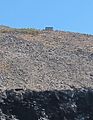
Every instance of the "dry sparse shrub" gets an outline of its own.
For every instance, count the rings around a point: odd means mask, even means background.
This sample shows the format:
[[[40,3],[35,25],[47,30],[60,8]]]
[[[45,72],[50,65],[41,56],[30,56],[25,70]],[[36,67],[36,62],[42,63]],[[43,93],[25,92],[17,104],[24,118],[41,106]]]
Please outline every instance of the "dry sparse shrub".
[[[23,29],[2,29],[1,28],[0,33],[18,33],[25,34],[38,35],[39,31],[39,30],[34,29],[30,28],[25,28]]]

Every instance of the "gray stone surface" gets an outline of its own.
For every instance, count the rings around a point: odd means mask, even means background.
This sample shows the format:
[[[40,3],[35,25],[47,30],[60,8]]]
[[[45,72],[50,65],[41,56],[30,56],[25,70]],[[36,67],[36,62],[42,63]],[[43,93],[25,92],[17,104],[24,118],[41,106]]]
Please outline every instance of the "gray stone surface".
[[[40,33],[36,36],[35,36],[28,34],[5,33],[0,33],[0,89],[3,90],[15,88],[19,88],[28,89],[39,91],[44,90],[51,90],[58,89],[56,90],[67,89],[71,89],[74,87],[73,86],[77,88],[84,87],[92,87],[93,89],[93,36],[91,35],[87,35],[83,34],[66,32],[60,31],[40,31]]]

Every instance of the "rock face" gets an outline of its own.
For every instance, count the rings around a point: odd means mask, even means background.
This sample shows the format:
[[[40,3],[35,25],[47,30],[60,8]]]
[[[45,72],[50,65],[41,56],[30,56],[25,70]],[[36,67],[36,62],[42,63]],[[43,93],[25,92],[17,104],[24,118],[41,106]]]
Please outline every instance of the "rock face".
[[[59,31],[45,31],[47,30],[38,31],[23,29],[22,32],[20,28],[20,30],[8,28],[1,26],[0,29],[0,120],[93,120],[93,80],[93,36],[89,35]]]
[[[58,90],[52,91],[45,91],[39,92],[27,90],[26,91],[22,90],[17,90],[4,91],[0,96],[0,120],[93,120],[93,90],[88,88],[89,89],[84,89],[84,88],[82,89],[76,89],[72,91],[71,90],[57,91]]]

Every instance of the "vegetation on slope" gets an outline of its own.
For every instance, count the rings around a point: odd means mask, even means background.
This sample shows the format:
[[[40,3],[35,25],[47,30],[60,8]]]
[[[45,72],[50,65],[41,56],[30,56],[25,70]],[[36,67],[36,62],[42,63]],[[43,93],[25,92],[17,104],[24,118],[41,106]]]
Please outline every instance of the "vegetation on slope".
[[[0,33],[13,33],[26,34],[37,35],[39,32],[40,31],[32,28],[12,28],[5,26],[0,26]]]

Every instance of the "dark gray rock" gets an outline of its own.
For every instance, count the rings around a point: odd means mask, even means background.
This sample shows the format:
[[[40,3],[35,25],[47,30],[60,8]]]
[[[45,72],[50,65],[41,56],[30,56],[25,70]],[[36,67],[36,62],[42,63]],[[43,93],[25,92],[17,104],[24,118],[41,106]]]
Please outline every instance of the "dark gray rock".
[[[0,120],[93,120],[93,90],[90,88],[84,88],[80,89],[74,89],[73,91],[69,90],[60,91],[54,90],[56,91],[46,91],[38,92],[29,90],[23,91],[25,90],[13,90],[5,91],[0,94],[0,97],[4,100],[2,101],[4,102],[0,102]],[[5,96],[7,97],[2,97]],[[1,101],[1,98],[0,100]]]

